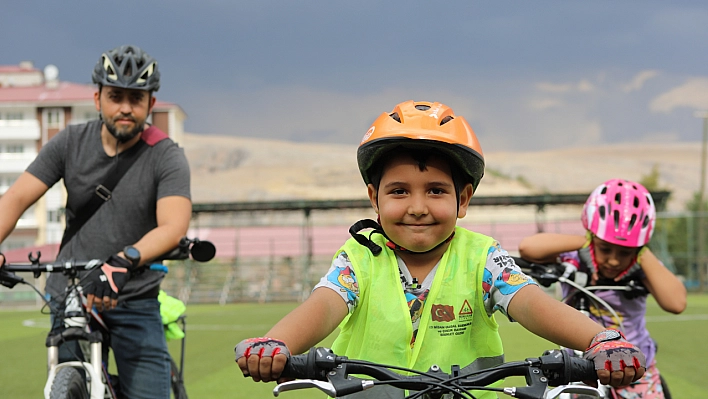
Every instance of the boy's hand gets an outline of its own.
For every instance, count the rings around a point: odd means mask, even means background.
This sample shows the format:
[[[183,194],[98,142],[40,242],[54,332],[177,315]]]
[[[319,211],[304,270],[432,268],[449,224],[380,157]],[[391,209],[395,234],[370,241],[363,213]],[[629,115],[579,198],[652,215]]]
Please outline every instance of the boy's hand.
[[[614,387],[622,386],[626,386],[642,377],[646,368],[646,359],[644,354],[635,346],[626,340],[620,331],[612,329],[608,329],[597,334],[593,339],[582,357],[593,361],[595,365],[600,383],[604,385],[608,384]]]
[[[252,338],[241,341],[234,349],[236,360],[245,378],[250,376],[256,382],[261,381],[265,382],[274,381],[280,376],[290,355],[290,353],[285,343],[279,340],[265,337],[260,338]]]

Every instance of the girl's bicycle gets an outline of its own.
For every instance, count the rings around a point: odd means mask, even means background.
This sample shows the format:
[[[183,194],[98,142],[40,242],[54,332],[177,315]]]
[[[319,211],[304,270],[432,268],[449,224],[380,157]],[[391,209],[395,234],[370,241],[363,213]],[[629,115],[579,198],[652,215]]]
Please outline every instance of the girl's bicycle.
[[[92,309],[86,309],[86,299],[83,294],[78,275],[80,271],[91,270],[102,265],[102,260],[54,262],[44,263],[40,261],[41,252],[28,255],[29,263],[7,263],[0,270],[0,284],[12,288],[18,283],[30,285],[45,301],[46,306],[50,307],[54,316],[61,319],[52,324],[64,326],[62,328],[50,330],[46,340],[48,377],[44,389],[44,399],[121,399],[119,377],[108,373],[108,366],[103,360],[103,345],[106,333],[110,334],[99,313]],[[47,301],[39,289],[16,274],[16,272],[32,272],[37,279],[42,273],[65,273],[69,282],[63,297],[56,299],[59,306],[54,305],[55,301]],[[160,257],[159,260],[181,260],[191,258],[202,263],[211,260],[215,254],[215,248],[211,242],[184,237],[176,249]],[[180,366],[171,358],[171,386],[175,399],[187,399],[183,378],[184,352],[184,338],[182,339]],[[80,353],[73,353],[74,357],[79,360],[59,362],[59,346],[63,343],[77,340]],[[176,321],[184,328],[185,320],[183,316]],[[150,267],[163,270],[163,265],[155,265]]]
[[[624,333],[624,325],[622,319],[608,302],[599,297],[596,293],[602,291],[619,291],[628,298],[633,298],[648,295],[648,290],[639,280],[631,279],[625,281],[621,284],[611,285],[587,285],[589,277],[586,273],[578,272],[566,273],[566,267],[557,263],[541,264],[530,262],[518,257],[512,257],[518,266],[528,275],[545,287],[549,287],[554,283],[558,282],[566,284],[573,289],[561,300],[590,318],[591,312],[591,307],[598,309],[612,316],[618,325],[614,326],[603,325],[606,327],[617,328]],[[614,398],[613,388],[608,386],[599,386],[605,397]],[[671,399],[671,395],[664,379],[660,376],[665,399]],[[580,399],[584,397],[565,395],[561,399],[575,398]],[[575,351],[573,355],[582,356],[582,352]]]
[[[560,350],[547,351],[539,358],[528,358],[523,361],[507,362],[491,368],[475,371],[464,371],[458,366],[452,366],[450,374],[442,372],[438,366],[434,365],[426,372],[422,372],[338,356],[326,348],[312,348],[307,354],[290,356],[281,377],[297,379],[279,384],[272,390],[275,397],[284,392],[293,390],[313,388],[318,389],[331,397],[339,397],[363,391],[381,385],[388,385],[403,390],[409,390],[406,399],[476,398],[471,391],[492,391],[502,393],[512,397],[526,399],[550,399],[566,393],[575,393],[597,398],[602,397],[598,390],[589,386],[567,385],[570,381],[596,380],[596,373],[593,362],[585,359],[573,357]],[[512,376],[525,376],[526,385],[518,387],[501,387],[489,386],[500,380]],[[372,378],[360,378],[365,375]],[[408,375],[400,374],[405,371]]]

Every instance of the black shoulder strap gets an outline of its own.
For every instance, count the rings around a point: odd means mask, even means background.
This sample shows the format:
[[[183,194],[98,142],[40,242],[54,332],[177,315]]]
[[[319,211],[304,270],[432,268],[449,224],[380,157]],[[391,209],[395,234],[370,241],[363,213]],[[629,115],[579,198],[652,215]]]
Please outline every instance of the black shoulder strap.
[[[120,180],[134,163],[134,161],[149,147],[143,140],[139,140],[136,144],[129,149],[122,153],[117,155],[118,159],[105,178],[103,183],[96,186],[94,193],[90,200],[74,212],[75,217],[69,225],[67,220],[67,226],[64,233],[60,247],[60,251],[103,204],[111,199],[112,191]]]

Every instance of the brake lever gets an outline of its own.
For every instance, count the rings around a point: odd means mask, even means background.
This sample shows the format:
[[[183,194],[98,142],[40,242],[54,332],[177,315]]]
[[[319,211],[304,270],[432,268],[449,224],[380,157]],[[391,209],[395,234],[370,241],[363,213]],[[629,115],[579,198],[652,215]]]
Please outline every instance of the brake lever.
[[[605,398],[603,392],[596,388],[590,386],[582,385],[562,385],[551,390],[547,392],[545,398],[550,399],[556,398],[564,393],[586,395],[593,397],[601,398]]]
[[[331,383],[317,380],[305,379],[300,379],[282,383],[277,385],[273,390],[273,395],[277,397],[282,392],[294,390],[312,388],[316,388],[325,393],[332,398],[336,397],[337,393],[334,387]]]

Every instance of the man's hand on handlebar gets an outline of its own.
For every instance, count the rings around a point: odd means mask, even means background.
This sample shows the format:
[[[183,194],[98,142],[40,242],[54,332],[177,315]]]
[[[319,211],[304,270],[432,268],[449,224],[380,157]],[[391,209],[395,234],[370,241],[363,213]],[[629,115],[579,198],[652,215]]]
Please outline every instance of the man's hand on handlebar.
[[[256,382],[260,381],[267,382],[278,380],[290,356],[290,353],[285,343],[279,340],[265,337],[260,338],[252,338],[241,341],[234,349],[236,360],[245,378],[250,376]]]
[[[84,285],[84,292],[87,297],[87,308],[91,309],[94,304],[98,311],[106,311],[115,308],[117,305],[118,294],[128,281],[130,277],[129,273],[133,266],[131,262],[124,258],[117,255],[111,255],[101,267],[90,272],[86,278],[88,283]]]

